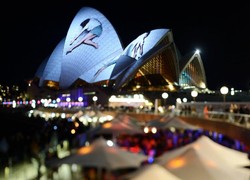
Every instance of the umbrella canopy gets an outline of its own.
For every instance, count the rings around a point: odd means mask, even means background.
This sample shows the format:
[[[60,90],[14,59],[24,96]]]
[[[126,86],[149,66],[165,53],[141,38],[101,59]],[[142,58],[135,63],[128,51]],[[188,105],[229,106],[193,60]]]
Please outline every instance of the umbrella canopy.
[[[117,145],[109,146],[107,145],[107,141],[103,138],[101,137],[95,140],[94,140],[90,146],[85,146],[79,149],[74,153],[70,155],[56,161],[52,163],[54,166],[58,166],[62,164],[76,164],[80,165],[84,167],[90,167],[103,168],[109,170],[114,170],[126,168],[138,168],[141,164],[143,162],[147,160],[147,156],[140,154],[133,153],[118,147]]]
[[[190,180],[197,179],[210,180],[225,179],[229,180],[238,179],[247,180],[250,175],[250,171],[242,167],[250,163],[246,153],[240,152],[223,146],[211,140],[207,136],[203,136],[194,142],[178,149],[173,150],[165,153],[157,158],[156,157],[156,162],[164,166],[169,171],[177,176],[182,179]]]
[[[195,126],[194,126],[188,123],[187,123],[179,118],[177,117],[164,116],[164,117],[157,119],[152,120],[148,122],[146,126],[153,127],[155,127],[159,129],[167,129],[173,127],[177,129],[185,129],[196,130],[200,128]]]
[[[141,126],[138,120],[135,118],[123,113],[119,113],[121,114],[117,114],[113,120],[115,121],[119,121],[134,127],[137,128],[139,128],[140,130]]]
[[[140,125],[136,124],[136,121],[129,116],[125,115],[117,115],[115,118],[110,121],[100,124],[97,126],[89,130],[87,133],[91,135],[91,136],[99,134],[111,134],[115,136],[122,134],[142,134],[143,132],[142,127],[141,129]]]
[[[120,179],[125,180],[153,180],[151,179],[160,180],[179,180],[181,179],[171,173],[163,167],[161,165],[154,163],[155,164],[150,164],[146,165],[131,173],[125,175]]]

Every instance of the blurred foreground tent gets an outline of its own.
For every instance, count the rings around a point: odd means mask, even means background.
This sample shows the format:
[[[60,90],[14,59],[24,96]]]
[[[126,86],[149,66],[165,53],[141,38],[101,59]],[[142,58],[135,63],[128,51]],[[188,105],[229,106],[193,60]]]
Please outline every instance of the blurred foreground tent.
[[[250,164],[246,153],[231,149],[222,145],[216,143],[206,136],[202,136],[194,142],[179,148],[166,152],[157,158],[155,162],[163,166],[170,172],[182,179],[189,180],[199,179],[206,180],[219,180],[223,179],[232,180],[239,179],[244,180],[248,180],[250,176],[250,170],[244,167]]]
[[[181,180],[181,179],[171,173],[165,168],[158,164],[154,163],[155,164],[149,164],[145,165],[142,167],[131,173],[126,174],[120,179],[125,180]]]
[[[144,133],[141,126],[139,125],[137,120],[128,115],[124,114],[117,114],[113,119],[97,125],[97,126],[92,128],[87,132],[88,136],[92,137],[98,135],[111,135],[115,137],[116,136],[126,134],[131,134],[129,135],[136,134],[142,134]]]
[[[173,128],[181,130],[196,130],[200,129],[199,127],[192,125],[188,123],[187,123],[178,117],[174,117],[167,115],[165,115],[165,116],[158,119],[156,119],[149,121],[146,125],[146,126],[151,127],[156,127],[158,129],[168,129]]]
[[[76,150],[69,155],[63,158],[51,160],[46,163],[48,167],[52,168],[61,166],[63,164],[69,164],[71,165],[76,164],[82,167],[93,167],[97,169],[100,174],[102,169],[110,171],[110,172],[116,170],[132,168],[139,168],[143,162],[147,161],[148,157],[143,154],[133,153],[119,147],[116,144],[108,143],[104,138],[100,137],[91,142],[90,146],[84,146]]]

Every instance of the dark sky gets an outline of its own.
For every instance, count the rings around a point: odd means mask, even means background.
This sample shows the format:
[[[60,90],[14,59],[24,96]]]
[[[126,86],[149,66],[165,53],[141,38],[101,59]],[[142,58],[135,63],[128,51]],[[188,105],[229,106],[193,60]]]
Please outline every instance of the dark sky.
[[[8,1],[6,5],[1,7],[1,35],[0,39],[2,56],[1,61],[0,84],[19,84],[33,78],[38,67],[45,58],[50,55],[59,42],[66,36],[69,27],[75,16],[82,7],[88,6],[96,9],[102,13],[111,23],[114,27],[119,35],[124,47],[141,34],[149,30],[160,28],[167,28],[172,30],[175,42],[182,55],[200,49],[207,79],[208,89],[217,90],[224,85],[238,89],[250,89],[250,24],[250,6],[248,2],[234,1],[221,5],[216,2],[205,3],[207,2],[177,1],[163,1],[155,0],[150,3],[150,1],[141,1],[89,0],[61,0],[59,1],[41,1],[23,2]]]

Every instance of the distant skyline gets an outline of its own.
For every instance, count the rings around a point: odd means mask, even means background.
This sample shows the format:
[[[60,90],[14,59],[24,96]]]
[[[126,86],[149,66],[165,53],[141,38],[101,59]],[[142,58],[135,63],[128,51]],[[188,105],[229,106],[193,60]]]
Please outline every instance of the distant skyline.
[[[234,87],[236,89],[250,89],[250,56],[249,52],[250,48],[250,27],[247,25],[250,20],[249,3],[240,3],[234,2],[224,5],[200,3],[182,2],[172,2],[168,5],[162,4],[162,1],[156,1],[150,4],[146,3],[138,5],[128,1],[123,3],[115,1],[103,1],[99,2],[95,0],[84,1],[82,0],[71,1],[63,0],[54,4],[43,1],[29,2],[7,3],[5,11],[10,12],[5,14],[1,12],[2,27],[1,39],[2,55],[0,77],[0,84],[18,84],[33,78],[37,69],[44,59],[50,55],[56,46],[66,35],[72,20],[81,8],[87,6],[95,8],[103,14],[110,22],[113,25],[123,44],[124,48],[132,41],[141,34],[150,30],[161,28],[171,29],[173,33],[174,41],[181,54],[185,55],[199,48],[206,73],[208,89],[217,90],[222,86]]]

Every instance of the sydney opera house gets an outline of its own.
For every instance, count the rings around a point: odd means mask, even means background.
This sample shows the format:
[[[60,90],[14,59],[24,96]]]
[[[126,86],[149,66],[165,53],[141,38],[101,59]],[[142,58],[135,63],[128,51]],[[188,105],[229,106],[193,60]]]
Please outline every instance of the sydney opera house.
[[[164,28],[160,29],[153,29],[147,32],[143,32],[135,39],[125,47],[123,47],[122,41],[115,29],[106,17],[102,13],[95,9],[90,7],[82,7],[74,18],[68,30],[66,37],[61,40],[50,55],[43,61],[36,72],[33,84],[40,88],[59,90],[63,91],[69,89],[94,87],[104,89],[113,92],[125,92],[129,93],[140,92],[176,92],[187,89],[197,89],[202,90],[207,89],[206,77],[201,57],[198,51],[186,55],[182,55],[174,41],[172,30]]]

